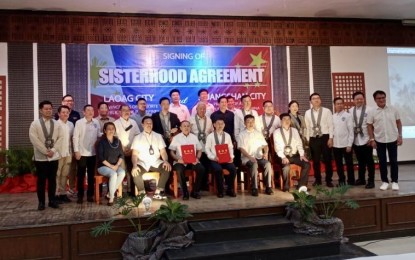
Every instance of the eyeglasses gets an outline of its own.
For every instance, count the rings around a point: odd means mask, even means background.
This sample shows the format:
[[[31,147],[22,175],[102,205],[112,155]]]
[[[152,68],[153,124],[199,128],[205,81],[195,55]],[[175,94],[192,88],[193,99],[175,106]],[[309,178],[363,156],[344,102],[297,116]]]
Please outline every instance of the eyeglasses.
[[[73,102],[72,98],[71,100],[62,100],[65,102]]]

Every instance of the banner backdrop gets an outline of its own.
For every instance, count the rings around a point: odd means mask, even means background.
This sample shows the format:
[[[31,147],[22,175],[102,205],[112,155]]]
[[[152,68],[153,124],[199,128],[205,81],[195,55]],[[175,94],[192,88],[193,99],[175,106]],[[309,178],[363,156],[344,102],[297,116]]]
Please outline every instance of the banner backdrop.
[[[147,110],[149,114],[159,111],[159,98],[164,97],[169,97],[170,90],[177,88],[181,93],[181,103],[185,105],[191,110],[198,101],[197,91],[205,87],[209,92],[209,102],[217,106],[217,99],[222,95],[231,95],[235,97],[238,106],[240,97],[245,94],[249,94],[252,98],[253,108],[262,114],[262,101],[267,100],[272,100],[271,63],[271,53],[270,47],[258,47],[192,46],[154,46],[132,45],[97,45],[89,45],[89,86],[91,98],[91,104],[96,108],[99,102],[104,101],[110,103],[110,115],[117,118],[119,104],[127,103],[136,113],[136,100],[141,97],[147,100]]]

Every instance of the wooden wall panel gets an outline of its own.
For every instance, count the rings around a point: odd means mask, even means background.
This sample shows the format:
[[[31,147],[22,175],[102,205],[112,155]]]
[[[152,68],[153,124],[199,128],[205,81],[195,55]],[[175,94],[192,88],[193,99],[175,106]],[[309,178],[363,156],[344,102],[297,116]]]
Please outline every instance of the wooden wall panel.
[[[266,17],[232,17],[198,16],[137,15],[127,14],[39,12],[27,11],[11,11],[1,10],[0,15],[0,41],[7,42],[71,43],[167,44],[174,45],[245,45],[334,46],[415,46],[415,27],[404,27],[399,20],[330,19],[292,18]]]
[[[409,196],[405,197],[390,198],[382,200],[382,229],[386,231],[391,230],[401,230],[406,229],[415,228],[415,196]]]

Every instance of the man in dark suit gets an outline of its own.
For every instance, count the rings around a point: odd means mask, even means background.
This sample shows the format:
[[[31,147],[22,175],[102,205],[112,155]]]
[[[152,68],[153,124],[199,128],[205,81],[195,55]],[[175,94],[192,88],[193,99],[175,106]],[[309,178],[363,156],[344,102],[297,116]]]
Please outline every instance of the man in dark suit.
[[[153,122],[153,131],[154,131],[162,135],[167,146],[170,144],[171,137],[172,137],[179,132],[180,121],[175,113],[169,112],[170,100],[166,97],[162,97],[159,102],[160,106],[160,112],[153,113],[151,117]]]

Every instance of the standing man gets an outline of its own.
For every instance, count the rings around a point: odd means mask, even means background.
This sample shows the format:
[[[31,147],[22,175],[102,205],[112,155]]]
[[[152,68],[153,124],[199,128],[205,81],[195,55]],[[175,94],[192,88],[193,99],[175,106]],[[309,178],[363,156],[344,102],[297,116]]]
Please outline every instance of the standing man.
[[[170,100],[166,97],[162,97],[159,102],[160,106],[160,112],[153,113],[151,117],[152,119],[153,125],[152,129],[157,133],[163,136],[165,143],[169,145],[172,137],[177,133],[179,129],[180,121],[175,113],[169,112],[170,104]]]
[[[91,104],[86,104],[83,109],[84,117],[77,122],[74,129],[73,142],[74,151],[77,162],[77,180],[78,196],[77,203],[82,205],[84,194],[84,185],[85,171],[87,174],[88,181],[87,198],[87,202],[93,202],[94,188],[94,180],[96,161],[96,157],[95,144],[101,132],[99,123],[93,117],[94,113],[94,109]]]
[[[73,154],[72,147],[72,139],[73,135],[74,127],[73,123],[68,120],[69,116],[70,110],[68,106],[63,105],[58,108],[59,119],[56,123],[60,126],[62,133],[62,140],[60,149],[60,153],[61,157],[58,162],[58,165],[56,181],[57,185],[56,194],[58,201],[66,203],[71,202],[66,193],[67,177],[69,173],[72,161]]]
[[[271,164],[268,160],[268,152],[269,150],[268,145],[262,133],[261,133],[255,129],[255,119],[253,115],[246,115],[244,119],[246,128],[240,133],[238,141],[238,148],[241,152],[242,156],[242,164],[247,166],[250,172],[250,177],[252,181],[252,188],[251,192],[252,196],[258,196],[258,166],[262,167],[264,170],[263,175],[264,181],[266,188],[265,193],[269,195],[274,194],[271,187],[272,175],[272,169]]]
[[[350,113],[353,119],[354,133],[354,141],[353,148],[355,152],[359,167],[358,172],[358,178],[355,183],[357,185],[366,185],[365,188],[367,189],[371,189],[375,187],[374,181],[375,173],[375,169],[373,157],[373,147],[370,145],[367,124],[368,114],[372,113],[373,108],[365,105],[365,97],[363,93],[359,91],[352,94],[353,100],[355,105],[356,106],[350,109]],[[365,176],[366,168],[368,172],[368,179],[366,184]]]
[[[282,159],[283,169],[282,168],[284,186],[283,191],[289,191],[290,187],[289,172],[290,174],[290,164],[294,164],[301,167],[301,172],[299,182],[299,188],[302,186],[307,186],[308,182],[308,178],[310,167],[310,165],[305,155],[303,147],[302,139],[298,132],[296,128],[291,127],[291,117],[289,113],[282,113],[280,117],[282,124],[281,128],[275,130],[273,134],[274,138],[274,149],[278,156]]]
[[[200,159],[201,163],[208,173],[210,166],[210,161],[207,156],[205,147],[206,143],[206,137],[213,131],[213,127],[212,122],[210,118],[206,116],[206,104],[200,101],[197,106],[197,115],[191,116],[190,120],[191,128],[191,132],[196,135],[202,148],[202,153]],[[204,174],[202,181],[202,190],[209,190],[208,175]]]
[[[200,192],[203,177],[205,174],[205,169],[201,163],[200,164],[200,160],[202,153],[202,147],[198,139],[194,134],[190,133],[191,127],[189,121],[182,121],[180,127],[181,132],[173,138],[172,142],[169,147],[170,153],[174,161],[173,169],[179,177],[180,184],[183,192],[183,200],[189,200],[189,193],[187,188],[185,172],[186,169],[194,170],[196,173],[196,179],[192,190],[190,196],[196,199],[201,199]],[[194,162],[190,163],[185,162],[183,151],[183,145],[189,145],[193,146],[193,151],[196,160]]]
[[[332,159],[331,150],[333,146],[333,120],[331,111],[325,107],[321,107],[321,99],[319,93],[314,93],[310,95],[310,102],[313,107],[305,112],[305,120],[307,129],[306,137],[309,142],[310,149],[313,165],[315,180],[313,186],[322,184],[320,166],[321,155],[323,155],[323,160],[326,170],[326,185],[333,188],[332,179],[333,172],[332,167]]]
[[[74,110],[73,111],[74,103],[74,99],[72,95],[68,94],[64,95],[66,96],[63,96],[61,104],[69,107],[70,111],[68,121],[72,122],[75,127],[76,122],[81,118],[80,113]],[[75,158],[72,158],[72,161],[68,177],[69,187],[69,194],[76,196],[75,191],[75,183],[77,171],[77,162]],[[59,120],[59,115],[57,112],[55,115],[55,120]]]
[[[132,162],[133,166],[132,173],[133,179],[139,193],[145,193],[143,174],[147,172],[159,172],[160,176],[154,196],[155,199],[165,199],[165,194],[164,189],[169,178],[171,167],[168,161],[168,157],[165,144],[162,136],[152,130],[153,126],[153,122],[151,117],[145,116],[142,120],[144,131],[135,137],[132,144]]]
[[[215,130],[207,136],[206,145],[206,153],[208,157],[211,161],[211,169],[215,175],[215,179],[217,186],[217,195],[219,198],[223,198],[224,185],[223,184],[223,179],[225,176],[225,180],[227,187],[226,195],[233,197],[236,197],[235,189],[234,185],[234,181],[236,177],[236,168],[233,162],[234,155],[233,152],[233,145],[231,137],[228,133],[224,132],[225,124],[224,118],[218,117],[214,123]],[[227,145],[227,149],[229,157],[230,158],[228,162],[219,162],[218,156],[216,152],[217,145]],[[229,170],[229,174],[224,176],[221,174],[223,169]]]
[[[174,89],[170,91],[170,96],[172,103],[171,103],[169,108],[169,112],[175,113],[178,117],[180,121],[181,122],[185,120],[187,120],[187,122],[190,118],[190,114],[188,109],[187,106],[180,104],[180,92],[178,89]]]
[[[139,128],[140,132],[143,132],[142,119],[145,116],[150,116],[150,115],[146,113],[146,100],[143,98],[139,98],[137,101],[137,106],[138,110],[137,113],[132,115],[131,118],[132,119],[135,121]]]
[[[206,105],[206,115],[209,117],[215,110],[214,106],[208,102],[208,93],[209,93],[207,89],[201,89],[198,91],[199,101],[200,102],[204,102]],[[191,114],[194,115],[196,114],[196,109],[197,105],[195,105],[192,109]]]
[[[382,183],[379,190],[387,190],[389,186],[386,151],[388,152],[391,174],[392,190],[399,190],[398,179],[398,172],[397,149],[403,143],[402,136],[402,125],[398,111],[394,108],[386,105],[386,92],[379,90],[374,92],[373,96],[376,103],[377,107],[373,112],[368,115],[367,123],[368,125],[368,131],[371,146],[377,150],[377,154],[379,158],[380,171]]]
[[[242,109],[235,112],[235,124],[234,122],[235,128],[235,138],[238,139],[238,137],[241,131],[244,130],[245,126],[244,121],[244,117],[249,114],[253,115],[255,119],[255,121],[257,121],[258,115],[257,111],[251,109],[252,103],[251,97],[248,95],[243,95],[241,98],[241,102],[243,107]]]
[[[48,180],[48,197],[49,201],[48,206],[53,208],[57,208],[59,207],[55,197],[56,187],[56,174],[58,166],[58,161],[60,157],[59,150],[57,150],[61,147],[62,135],[60,127],[53,119],[53,109],[51,101],[42,101],[39,105],[39,109],[41,116],[40,118],[32,122],[29,129],[29,137],[34,149],[34,161],[38,177],[37,184],[38,210],[45,210],[45,194],[46,180]]]
[[[263,134],[264,138],[268,141],[268,140],[274,131],[281,126],[281,122],[279,117],[275,115],[274,110],[273,104],[271,100],[267,100],[263,102],[263,106],[264,114],[263,114],[258,118],[258,122],[255,122],[256,128],[259,131]]]
[[[227,100],[226,96],[220,96],[218,100],[219,108],[220,109],[214,112],[210,115],[212,122],[214,122],[219,118],[223,118],[225,121],[225,126],[224,131],[230,135],[233,142],[237,141],[236,140],[234,134],[234,127],[235,117],[234,113],[228,110],[227,107]]]
[[[108,116],[109,109],[108,104],[109,103],[103,102],[99,102],[97,106],[98,110],[98,115],[95,119],[99,122],[100,126],[100,130],[101,132],[103,131],[103,127],[106,122],[113,122],[116,120],[112,117]]]
[[[226,95],[227,102],[227,106],[228,110],[234,113],[238,110],[239,110],[239,109],[235,107],[235,98],[233,96],[229,95],[227,97]]]
[[[124,155],[124,159],[122,163],[122,168],[125,169],[127,177],[127,183],[128,187],[127,192],[130,192],[130,194],[135,195],[135,190],[133,181],[131,179],[131,171],[133,167],[131,162],[132,154],[131,146],[135,136],[139,134],[140,132],[137,124],[134,120],[130,119],[131,112],[129,106],[125,104],[122,104],[119,109],[120,116],[114,123],[116,130],[116,135],[121,142],[122,147]]]
[[[338,97],[333,100],[335,112],[333,115],[333,152],[335,160],[338,175],[339,179],[339,185],[345,185],[346,183],[343,166],[343,158],[345,159],[347,171],[347,185],[355,185],[355,179],[353,165],[353,155],[352,148],[354,137],[352,116],[344,110],[344,100],[340,97]]]

